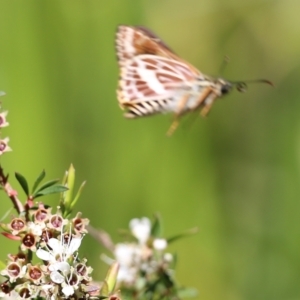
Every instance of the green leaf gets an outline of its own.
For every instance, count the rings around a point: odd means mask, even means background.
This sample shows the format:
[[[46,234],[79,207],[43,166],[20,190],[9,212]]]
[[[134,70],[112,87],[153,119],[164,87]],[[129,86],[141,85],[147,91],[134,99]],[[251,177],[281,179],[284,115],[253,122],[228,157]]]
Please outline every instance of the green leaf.
[[[41,182],[44,178],[46,174],[46,173],[44,169],[39,176],[37,178],[33,186],[32,190],[32,194],[33,194]]]
[[[179,234],[175,235],[174,236],[167,239],[168,244],[169,244],[175,241],[184,237],[190,236],[196,234],[198,232],[198,228],[196,227],[194,228],[193,228]]]
[[[109,293],[108,292],[108,285],[106,281],[103,281],[102,286],[100,292],[100,297],[104,297],[104,298],[108,297]]]
[[[81,185],[77,192],[76,196],[75,197],[72,201],[70,205],[70,209],[74,209],[73,208],[77,202],[79,198],[86,183],[86,181],[84,181]]]
[[[159,215],[157,214],[154,215],[154,220],[151,230],[151,236],[154,237],[159,237],[161,234],[161,219]]]
[[[118,273],[119,269],[119,264],[116,262],[114,262],[110,267],[108,271],[106,276],[105,281],[107,283],[108,293],[111,294],[114,290],[116,283]]]
[[[57,179],[49,181],[44,184],[32,195],[33,197],[34,199],[38,193],[39,195],[40,193],[41,192],[49,187],[53,186],[54,185],[58,182],[59,182],[59,179]]]
[[[72,164],[71,164],[68,171],[67,172],[66,183],[65,181],[67,188],[68,186],[68,191],[64,194],[63,203],[64,206],[69,210],[72,200],[73,193],[75,180],[75,170]]]
[[[27,181],[24,176],[19,173],[15,172],[15,176],[21,186],[23,190],[27,196],[28,198],[29,196],[29,190]]]
[[[51,186],[44,189],[38,192],[34,195],[34,199],[35,198],[46,195],[51,194],[64,192],[69,189],[68,188],[64,186],[60,185],[55,185],[57,186]]]

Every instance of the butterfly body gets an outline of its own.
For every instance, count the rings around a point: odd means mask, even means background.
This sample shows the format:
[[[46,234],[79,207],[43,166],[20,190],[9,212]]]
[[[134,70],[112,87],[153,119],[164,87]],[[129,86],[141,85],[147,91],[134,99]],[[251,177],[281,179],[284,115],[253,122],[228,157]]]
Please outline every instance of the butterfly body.
[[[177,126],[179,118],[183,115],[191,111],[200,110],[202,116],[206,116],[210,110],[215,100],[229,92],[235,84],[221,78],[211,78],[203,74],[193,66],[176,55],[173,51],[148,29],[141,27],[134,27],[121,25],[118,28],[116,36],[116,46],[118,61],[120,69],[120,76],[117,94],[118,100],[121,108],[126,110],[125,117],[130,118],[134,118],[151,115],[159,113],[174,113],[174,122],[169,133],[173,132]],[[246,85],[242,84],[240,90]]]

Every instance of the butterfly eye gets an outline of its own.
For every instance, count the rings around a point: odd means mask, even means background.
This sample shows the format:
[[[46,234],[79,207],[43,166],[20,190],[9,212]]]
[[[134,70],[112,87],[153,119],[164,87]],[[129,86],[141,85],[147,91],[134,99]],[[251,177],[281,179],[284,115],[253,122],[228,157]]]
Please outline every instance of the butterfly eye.
[[[223,95],[227,94],[231,89],[233,87],[229,84],[224,84],[221,88],[221,94]]]

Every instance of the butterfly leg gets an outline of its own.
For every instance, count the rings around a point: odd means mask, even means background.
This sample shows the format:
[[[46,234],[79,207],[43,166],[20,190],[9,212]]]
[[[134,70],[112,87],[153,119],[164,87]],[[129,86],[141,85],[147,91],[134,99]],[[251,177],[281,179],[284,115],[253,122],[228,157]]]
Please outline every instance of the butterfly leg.
[[[177,111],[174,116],[174,120],[171,125],[167,132],[167,136],[171,136],[173,133],[177,128],[179,124],[179,119],[180,117],[183,113],[186,105],[190,97],[190,94],[188,93],[186,94],[185,94],[179,102],[179,103]]]
[[[203,108],[202,108],[200,113],[202,117],[206,117],[210,110],[215,100],[218,96],[214,93],[212,92],[207,96],[209,97],[205,100]]]
[[[202,92],[199,96],[198,100],[196,102],[196,106],[195,104],[194,110],[198,109],[198,108],[204,104],[205,106],[205,102],[209,96],[212,92],[213,91],[211,87],[207,86],[209,87],[205,87]]]

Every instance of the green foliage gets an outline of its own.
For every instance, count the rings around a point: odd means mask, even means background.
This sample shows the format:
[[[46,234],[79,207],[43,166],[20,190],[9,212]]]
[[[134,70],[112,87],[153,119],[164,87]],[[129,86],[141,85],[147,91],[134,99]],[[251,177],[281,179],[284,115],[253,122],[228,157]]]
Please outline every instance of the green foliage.
[[[162,232],[161,227],[161,219],[159,215],[157,214],[155,214],[154,217],[154,221],[152,223],[151,232],[151,236],[156,237],[160,237]]]
[[[114,291],[116,283],[119,267],[118,263],[114,262],[111,266],[107,272],[105,280],[102,283],[101,289],[100,292],[100,299],[104,299],[107,298],[112,295],[115,291]]]
[[[82,183],[77,192],[74,198],[73,196],[75,180],[75,170],[72,164],[71,164],[68,171],[67,171],[63,180],[63,186],[67,187],[67,190],[62,192],[60,203],[61,210],[63,214],[64,217],[69,217],[72,212],[72,210],[77,202],[82,192],[85,182]]]
[[[21,186],[27,197],[29,197],[29,189],[27,181],[24,176],[19,173],[18,174],[16,171],[15,176]]]
[[[167,239],[168,244],[173,243],[173,242],[178,240],[179,239],[192,235],[196,234],[198,232],[198,228],[193,228],[188,230],[187,230],[181,233],[180,233],[168,238]]]
[[[45,171],[42,171],[42,172],[36,179],[32,188],[32,193],[30,196],[29,191],[29,187],[27,181],[24,176],[19,173],[15,172],[15,176],[28,198],[31,198],[31,200],[35,199],[39,197],[51,194],[60,193],[64,192],[68,190],[68,188],[62,185],[58,185],[57,183],[59,180],[57,179],[49,181],[45,183],[41,186],[39,188],[39,185],[42,181],[46,175]]]
[[[46,173],[44,169],[37,178],[35,182],[34,183],[32,190],[31,194],[32,193],[33,194],[36,190],[39,185],[45,177],[46,175]]]

